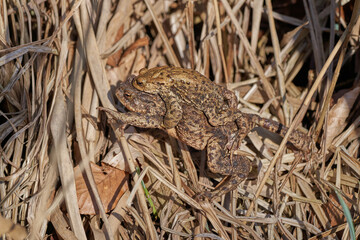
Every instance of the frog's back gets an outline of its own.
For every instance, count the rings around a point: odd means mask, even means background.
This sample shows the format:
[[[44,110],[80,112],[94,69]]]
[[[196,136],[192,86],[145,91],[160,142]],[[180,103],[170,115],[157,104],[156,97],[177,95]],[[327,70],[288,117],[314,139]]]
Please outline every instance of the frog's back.
[[[149,84],[148,91],[151,92],[156,92],[161,86],[167,88],[185,102],[194,106],[199,110],[203,110],[209,108],[222,108],[224,101],[224,95],[223,97],[224,88],[214,83],[209,79],[195,70],[176,67],[162,66],[164,67],[157,67],[150,69],[145,69],[144,71],[140,71],[138,79],[144,79]]]
[[[212,88],[210,87],[215,84],[209,79],[203,75],[196,71],[191,69],[186,69],[175,67],[170,67],[168,77],[174,80],[174,84],[178,85],[176,86],[181,86],[182,84],[195,85],[202,85],[208,87]]]
[[[186,69],[174,67],[170,67],[168,70],[169,75],[167,77],[171,78],[173,82],[171,89],[175,93],[181,97],[185,102],[193,104],[198,108],[202,110],[202,107],[208,107],[209,103],[214,102],[222,102],[222,98],[221,93],[222,91],[221,86],[219,86],[214,83],[209,79],[203,75],[196,71],[191,69]]]

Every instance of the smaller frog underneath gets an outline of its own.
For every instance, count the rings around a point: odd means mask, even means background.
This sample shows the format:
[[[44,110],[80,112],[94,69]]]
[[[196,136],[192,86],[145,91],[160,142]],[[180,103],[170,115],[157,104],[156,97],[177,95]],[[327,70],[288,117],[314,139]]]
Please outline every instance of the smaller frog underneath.
[[[220,126],[233,121],[241,117],[241,112],[236,107],[236,97],[234,93],[227,89],[214,83],[203,75],[191,69],[187,69],[176,67],[163,66],[150,69],[141,69],[138,76],[132,82],[133,86],[138,90],[153,94],[158,94],[163,100],[167,109],[163,123],[163,127],[168,128],[172,128],[176,126],[183,114],[183,110],[181,106],[182,102],[186,103],[203,112],[212,126]]]

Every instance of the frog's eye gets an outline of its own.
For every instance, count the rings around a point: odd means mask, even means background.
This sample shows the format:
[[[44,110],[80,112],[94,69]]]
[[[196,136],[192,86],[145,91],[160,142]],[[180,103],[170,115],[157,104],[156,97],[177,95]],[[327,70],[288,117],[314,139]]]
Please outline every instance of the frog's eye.
[[[137,79],[136,82],[137,85],[140,86],[144,86],[145,85],[145,81],[142,79]]]
[[[127,98],[131,98],[132,96],[132,94],[130,92],[126,91],[124,93],[124,97]]]

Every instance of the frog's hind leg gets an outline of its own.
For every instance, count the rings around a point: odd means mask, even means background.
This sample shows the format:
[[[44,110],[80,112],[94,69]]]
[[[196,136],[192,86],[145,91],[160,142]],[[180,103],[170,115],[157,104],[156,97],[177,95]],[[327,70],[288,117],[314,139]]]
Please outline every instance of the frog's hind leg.
[[[279,134],[282,138],[285,136],[289,128],[285,126],[278,122],[274,121],[270,119],[263,118],[255,114],[246,114],[246,118],[249,119],[248,121],[252,122],[261,127],[268,130],[268,131]],[[306,153],[310,152],[311,148],[312,142],[311,138],[307,136],[307,135],[297,130],[293,130],[288,139],[288,141],[292,144],[298,149]]]
[[[209,199],[215,199],[213,198],[219,197],[235,189],[236,189],[237,186],[247,178],[241,175],[234,175],[232,176],[228,176],[221,181],[216,187],[215,189],[211,191],[207,191],[202,194]]]
[[[225,138],[219,137],[214,137],[209,140],[207,149],[208,153],[208,160],[207,162],[209,170],[213,172],[228,176],[226,181],[221,183],[212,191],[203,193],[206,197],[211,198],[221,195],[236,188],[248,175],[251,169],[251,164],[247,157],[239,155],[231,155],[229,150],[225,147],[226,143]]]
[[[160,96],[163,100],[165,104],[166,108],[166,113],[164,117],[163,124],[164,129],[169,129],[175,127],[182,118],[182,114],[183,114],[182,108],[175,94],[174,94],[170,91],[165,91],[167,92],[162,92],[159,94]]]
[[[217,112],[215,107],[211,107],[204,110],[204,113],[208,119],[209,123],[213,126],[220,126],[225,125],[230,122],[234,122],[237,118],[238,119],[242,117],[242,114],[238,109],[234,108],[229,108],[222,110],[219,112]]]

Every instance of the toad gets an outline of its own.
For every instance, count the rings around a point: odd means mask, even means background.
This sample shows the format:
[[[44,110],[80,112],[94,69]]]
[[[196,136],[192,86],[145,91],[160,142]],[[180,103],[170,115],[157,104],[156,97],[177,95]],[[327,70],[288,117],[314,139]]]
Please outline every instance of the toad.
[[[241,117],[241,112],[236,109],[236,97],[233,92],[219,85],[214,84],[211,80],[194,70],[177,67],[162,66],[149,69],[144,68],[140,70],[139,74],[132,82],[133,86],[138,90],[153,94],[157,94],[164,100],[167,109],[163,123],[164,128],[171,128],[177,125],[183,114],[183,110],[181,106],[182,102],[187,104],[203,112],[207,118],[209,123],[213,126],[225,125],[225,124]]]
[[[207,191],[202,194],[209,198],[222,195],[235,187],[246,178],[251,168],[251,162],[244,156],[231,154],[230,148],[231,141],[238,129],[235,122],[230,122],[224,126],[214,127],[209,124],[206,117],[203,112],[183,102],[180,104],[183,114],[175,128],[175,134],[164,127],[163,122],[166,112],[166,107],[164,102],[159,96],[137,90],[132,85],[133,75],[123,82],[116,91],[116,95],[119,101],[131,112],[123,113],[104,108],[99,108],[110,114],[112,118],[124,124],[129,124],[137,127],[146,128],[157,128],[166,131],[173,137],[198,150],[207,149],[207,166],[211,172],[218,173],[229,177],[226,182],[230,184],[224,184],[212,191]],[[244,133],[239,138],[246,136],[248,132]],[[249,126],[245,129],[252,129],[254,126]]]
[[[240,141],[256,126],[260,126],[265,128],[282,136],[286,134],[287,128],[274,121],[262,118],[254,114],[243,114],[241,118],[236,120],[243,126],[240,130],[235,121],[227,123],[226,125],[215,127],[209,124],[206,117],[203,112],[184,102],[180,102],[183,114],[175,128],[175,135],[173,131],[168,131],[169,134],[195,149],[200,150],[207,149],[207,165],[210,171],[224,175],[229,176],[227,181],[218,186],[212,191],[207,191],[202,194],[210,199],[214,197],[219,196],[233,189],[246,178],[251,169],[251,162],[244,156],[232,154],[230,145],[233,144],[234,134],[239,134]],[[116,92],[118,100],[131,112],[123,113],[104,108],[100,108],[109,113],[111,117],[123,124],[128,124],[143,128],[155,128],[167,130],[162,124],[166,113],[166,106],[163,100],[159,96],[139,91],[132,86],[132,82],[135,77],[131,76],[124,82],[120,86]],[[305,135],[295,130],[290,136],[289,140],[293,145],[301,150],[308,149],[309,142]]]

